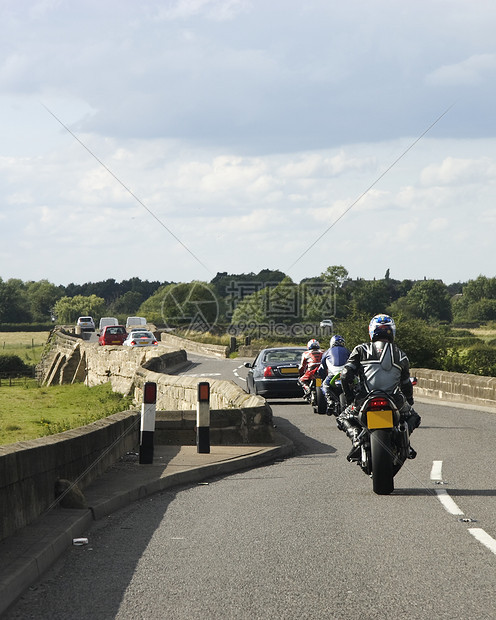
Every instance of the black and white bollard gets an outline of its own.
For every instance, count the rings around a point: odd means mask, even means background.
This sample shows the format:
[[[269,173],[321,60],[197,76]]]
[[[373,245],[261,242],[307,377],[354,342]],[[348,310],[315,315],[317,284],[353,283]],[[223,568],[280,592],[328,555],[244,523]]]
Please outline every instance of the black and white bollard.
[[[210,453],[210,405],[209,401],[210,397],[210,386],[208,382],[199,382],[198,387],[197,416],[196,428],[197,438],[197,453]]]
[[[143,389],[143,399],[141,415],[140,441],[139,464],[152,464],[154,453],[154,436],[155,428],[156,406],[157,384],[153,382],[145,382]]]

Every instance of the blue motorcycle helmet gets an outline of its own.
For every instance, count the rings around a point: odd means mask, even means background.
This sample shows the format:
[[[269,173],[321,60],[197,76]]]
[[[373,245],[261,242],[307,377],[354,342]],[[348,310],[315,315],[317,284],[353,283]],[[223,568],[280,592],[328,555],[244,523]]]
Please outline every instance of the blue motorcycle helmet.
[[[338,346],[339,347],[345,347],[345,341],[343,337],[339,335],[334,335],[330,340],[330,348]]]

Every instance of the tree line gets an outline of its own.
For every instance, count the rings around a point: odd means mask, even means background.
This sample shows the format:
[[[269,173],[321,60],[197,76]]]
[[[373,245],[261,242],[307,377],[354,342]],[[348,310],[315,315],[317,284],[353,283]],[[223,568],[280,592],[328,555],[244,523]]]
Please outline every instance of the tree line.
[[[468,329],[496,320],[496,279],[480,275],[471,281],[448,284],[436,279],[398,280],[391,277],[388,269],[381,279],[350,278],[347,269],[340,265],[332,265],[319,275],[295,283],[283,271],[266,269],[256,273],[231,274],[220,271],[210,282],[196,281],[181,283],[142,280],[136,277],[120,282],[110,279],[78,285],[58,286],[46,280],[25,282],[17,279],[0,280],[0,329],[25,329],[27,325],[74,324],[78,316],[91,315],[96,321],[102,316],[116,316],[122,323],[128,315],[144,316],[158,327],[172,327],[233,334],[251,335],[250,329],[266,324],[273,325],[318,324],[323,318],[330,318],[351,347],[367,338],[367,326],[371,316],[381,312],[392,314],[398,326],[398,342],[408,354],[414,366],[491,376],[496,376],[496,340],[483,340]]]
[[[381,312],[412,319],[421,319],[431,324],[465,324],[496,320],[496,278],[481,276],[467,282],[447,284],[438,279],[400,280],[391,277],[389,269],[381,279],[350,278],[347,269],[339,264],[329,267],[318,276],[295,283],[283,271],[266,269],[256,273],[231,274],[221,271],[209,282],[178,283],[142,280],[136,277],[118,282],[114,279],[80,284],[56,285],[46,280],[24,282],[18,279],[0,280],[0,324],[40,322],[50,323],[53,316],[59,323],[71,323],[84,313],[94,316],[121,316],[141,314],[158,324],[168,321],[188,320],[193,312],[215,313],[217,323],[226,324],[255,320],[259,322],[273,321],[287,323],[301,321],[318,321],[325,317],[340,319],[360,314],[372,315]]]

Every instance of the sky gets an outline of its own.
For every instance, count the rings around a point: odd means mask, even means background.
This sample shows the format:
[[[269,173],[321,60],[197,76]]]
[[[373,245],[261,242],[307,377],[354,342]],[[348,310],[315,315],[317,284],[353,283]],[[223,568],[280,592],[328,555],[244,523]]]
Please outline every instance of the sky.
[[[296,282],[323,273],[329,265],[344,265],[352,278],[383,278],[387,270],[395,280],[437,278],[448,284],[496,274],[496,2],[481,0],[165,0],[0,0],[0,277],[64,284],[136,277],[164,282],[210,281],[218,271],[236,274],[279,268]]]

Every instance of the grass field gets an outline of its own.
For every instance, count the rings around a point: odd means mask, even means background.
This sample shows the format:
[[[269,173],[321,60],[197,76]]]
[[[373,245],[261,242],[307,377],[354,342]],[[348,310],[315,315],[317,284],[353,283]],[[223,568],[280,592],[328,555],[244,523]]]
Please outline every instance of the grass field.
[[[85,384],[78,384],[44,387],[39,387],[35,380],[27,380],[11,387],[4,383],[0,388],[0,445],[4,445],[57,433],[84,425],[117,412],[129,410],[132,400],[112,391],[110,383],[88,388]]]
[[[473,328],[469,330],[473,335],[479,338],[485,342],[489,342],[495,340],[496,340],[496,330],[488,327],[481,327],[479,328]]]
[[[49,336],[49,332],[0,332],[0,355],[17,355],[27,364],[33,365],[38,363],[41,357],[45,345]]]

